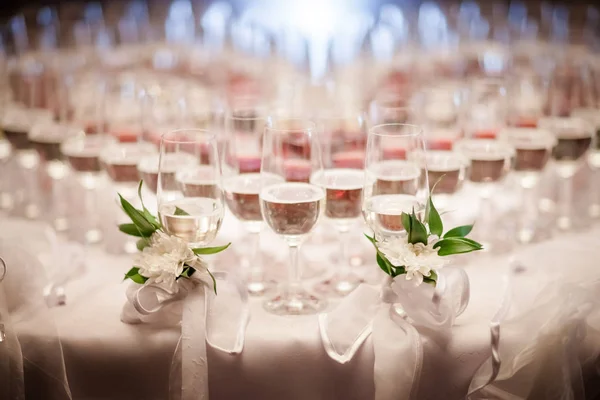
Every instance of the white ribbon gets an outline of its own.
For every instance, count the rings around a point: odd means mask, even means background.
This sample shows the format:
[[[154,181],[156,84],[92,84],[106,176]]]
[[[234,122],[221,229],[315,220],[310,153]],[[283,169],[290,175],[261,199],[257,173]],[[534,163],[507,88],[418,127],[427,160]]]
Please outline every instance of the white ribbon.
[[[128,302],[124,306],[121,316],[123,322],[133,324],[148,322],[158,319],[177,318],[181,315],[181,336],[176,348],[173,358],[170,377],[170,399],[175,400],[208,400],[208,368],[206,343],[215,350],[230,354],[238,354],[243,351],[246,327],[249,320],[248,295],[244,285],[234,277],[224,272],[212,273],[217,281],[218,296],[214,293],[212,280],[206,275],[195,274],[192,279],[180,279],[174,287],[151,283],[143,285],[132,284],[127,291]],[[182,304],[182,314],[178,314],[169,306]]]
[[[434,287],[426,284],[416,286],[402,276],[387,281],[380,292],[367,285],[361,285],[340,303],[338,307],[330,313],[319,315],[319,326],[323,346],[330,358],[341,364],[349,362],[366,339],[371,333],[375,358],[374,368],[375,400],[408,400],[416,398],[422,365],[423,351],[419,333],[415,326],[429,329],[443,336],[451,326],[456,316],[463,312],[469,300],[469,288],[467,275],[460,269],[448,268],[439,272],[438,284]],[[396,303],[402,306],[402,311],[397,308]]]
[[[597,342],[584,344],[589,333],[587,319],[591,312],[597,311],[600,304],[597,294],[600,284],[596,283],[592,288],[563,282],[553,282],[545,287],[539,294],[532,306],[525,309],[515,297],[515,292],[511,289],[512,283],[507,284],[506,294],[501,306],[490,326],[492,353],[489,362],[484,362],[472,379],[468,395],[471,400],[492,398],[518,400],[533,398],[572,400],[585,398],[582,374],[582,362],[578,359],[579,354],[596,357],[600,354],[600,346]]]

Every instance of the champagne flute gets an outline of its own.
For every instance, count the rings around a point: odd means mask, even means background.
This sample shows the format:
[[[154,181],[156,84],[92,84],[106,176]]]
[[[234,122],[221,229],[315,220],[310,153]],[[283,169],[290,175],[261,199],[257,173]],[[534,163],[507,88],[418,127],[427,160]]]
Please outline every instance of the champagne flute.
[[[401,219],[402,212],[409,213],[413,211],[420,214],[425,208],[425,203],[429,193],[429,186],[426,174],[422,177],[422,166],[418,165],[410,155],[416,152],[425,152],[424,134],[421,128],[415,125],[395,124],[376,125],[370,129],[367,144],[362,208],[363,216],[368,226],[374,233],[377,240],[398,236],[405,232]]]
[[[600,218],[600,110],[593,108],[580,108],[572,110],[571,115],[573,117],[584,119],[590,123],[595,132],[593,136],[592,145],[589,153],[588,154],[588,163],[592,170],[592,177],[590,178],[591,192],[591,198],[588,213],[590,217],[596,219]],[[600,81],[596,83],[600,86]]]
[[[552,158],[555,162],[558,185],[558,194],[557,205],[558,209],[557,226],[559,230],[568,230],[572,229],[574,224],[573,217],[573,177],[579,169],[592,143],[593,130],[592,126],[582,119],[569,117],[547,117],[539,120],[538,127],[544,128],[552,132],[556,137],[557,141],[552,151]]]
[[[369,112],[370,122],[375,125],[376,124],[404,123],[408,123],[413,116],[413,111],[405,98],[394,92],[385,91],[378,94],[369,106]]]
[[[500,183],[502,182],[510,170],[511,166],[511,161],[514,155],[514,150],[508,143],[493,139],[465,139],[455,144],[455,150],[464,156],[468,163],[466,178],[479,189],[480,205],[479,214],[475,228],[479,230],[478,237],[487,243],[483,246],[487,249],[490,249],[495,238],[493,234],[495,221],[492,204],[492,197]]]
[[[538,233],[539,213],[537,204],[538,200],[536,191],[538,187],[542,172],[550,159],[552,150],[556,143],[556,139],[552,133],[546,130],[533,128],[507,128],[500,132],[499,138],[512,146],[515,152],[513,163],[513,169],[520,187],[522,196],[522,205],[521,212],[517,219],[518,223],[517,239],[521,244],[529,243],[535,239]]]
[[[263,217],[269,227],[287,243],[290,253],[289,280],[277,295],[266,300],[264,306],[267,311],[281,315],[292,315],[311,314],[321,311],[326,305],[326,301],[306,291],[302,284],[298,259],[299,247],[314,228],[324,211],[326,192],[320,187],[309,183],[310,176],[322,170],[321,150],[318,142],[316,125],[312,122],[300,119],[278,119],[270,118],[267,122],[262,150],[260,203]],[[281,177],[285,182],[273,181],[273,175]]]
[[[193,247],[205,246],[214,240],[220,228],[224,214],[224,202],[221,181],[221,168],[217,146],[216,134],[205,130],[189,130],[185,129],[168,132],[161,137],[157,192],[159,217],[165,232],[185,240]],[[180,157],[194,159],[193,164],[187,162],[176,165],[174,175],[169,161],[174,154]]]
[[[322,187],[326,193],[326,201],[325,216],[331,221],[338,233],[338,239],[340,247],[334,274],[331,278],[318,284],[319,291],[340,295],[347,295],[363,280],[351,269],[350,240],[350,231],[361,216],[361,197],[364,174],[365,121],[361,113],[352,116],[320,119],[324,131],[320,142],[323,156],[324,169],[312,174],[310,182],[315,185]]]
[[[241,262],[246,274],[246,283],[249,293],[253,295],[263,295],[270,287],[270,283],[265,279],[260,248],[260,234],[263,224],[259,198],[263,179],[267,183],[281,183],[285,181],[281,176],[274,174],[270,176],[265,172],[262,176],[260,172],[262,140],[266,122],[266,118],[257,113],[255,108],[237,108],[228,113],[225,120],[226,132],[223,161],[223,184],[226,202],[231,212],[242,224],[250,239],[250,247],[249,256],[241,256]]]
[[[464,125],[465,136],[469,138],[484,139],[495,139],[498,133],[506,124],[507,107],[506,100],[506,89],[504,80],[496,78],[487,78],[483,79],[478,79],[473,82],[468,93],[467,107],[465,108]]]
[[[70,233],[74,239],[90,244],[99,243],[103,239],[102,232],[100,210],[103,205],[99,195],[105,188],[105,181],[102,177],[102,169],[100,159],[100,154],[103,149],[113,143],[113,139],[104,134],[93,134],[95,135],[78,136],[70,138],[63,142],[60,147],[60,151],[65,157],[74,175],[73,184],[73,197],[79,199],[78,207],[74,207],[70,210],[71,228]],[[111,234],[114,234],[114,226],[111,226]]]

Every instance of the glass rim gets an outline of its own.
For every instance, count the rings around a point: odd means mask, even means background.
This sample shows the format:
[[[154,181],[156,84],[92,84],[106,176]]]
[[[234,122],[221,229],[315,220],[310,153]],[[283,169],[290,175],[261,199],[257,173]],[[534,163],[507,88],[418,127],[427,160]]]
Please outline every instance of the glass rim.
[[[393,137],[398,138],[407,137],[418,137],[423,135],[424,131],[423,127],[414,124],[398,123],[386,123],[382,124],[378,124],[370,127],[368,133],[370,135],[374,135],[384,137]],[[393,133],[389,133],[379,132],[377,131],[382,130],[389,127],[400,128],[409,128],[412,132],[400,131],[396,131]]]
[[[160,144],[166,143],[175,144],[190,144],[199,143],[199,140],[189,139],[178,139],[180,140],[172,139],[168,139],[167,136],[179,133],[190,133],[194,134],[194,137],[205,136],[211,139],[216,138],[216,132],[207,129],[195,128],[183,128],[170,131],[163,133],[160,137]]]
[[[311,119],[306,118],[292,117],[274,117],[270,116],[266,118],[267,123],[265,127],[265,131],[270,131],[283,133],[302,132],[308,132],[312,133],[317,131],[318,127],[317,123]],[[281,128],[273,127],[272,124],[273,121],[282,122],[300,121],[304,126],[297,128]]]

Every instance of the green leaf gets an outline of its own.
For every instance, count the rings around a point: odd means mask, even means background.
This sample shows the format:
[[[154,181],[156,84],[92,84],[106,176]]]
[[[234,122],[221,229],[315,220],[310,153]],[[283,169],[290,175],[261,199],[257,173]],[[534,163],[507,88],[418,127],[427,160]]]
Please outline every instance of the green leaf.
[[[460,237],[465,237],[470,233],[473,228],[473,225],[465,225],[463,226],[455,227],[444,234],[443,238]]]
[[[408,234],[408,242],[412,244],[420,243],[427,244],[427,240],[428,236],[426,227],[418,218],[413,210],[412,214],[410,216],[411,231]]]
[[[140,182],[138,186],[138,196],[142,205],[142,213],[147,220],[157,229],[161,229],[163,227],[162,226],[155,216],[151,214],[144,204],[141,192],[143,184],[143,180],[140,180]]]
[[[370,235],[365,234],[364,235],[375,247],[377,242],[376,239],[373,237],[368,236]]]
[[[429,227],[431,233],[440,237],[443,232],[443,224],[440,216],[438,212],[433,203],[431,196],[430,195],[428,203],[428,213],[427,220]]]
[[[223,251],[228,248],[231,244],[232,243],[228,243],[227,245],[215,247],[199,248],[195,248],[191,250],[197,255],[204,255],[215,254]]]
[[[174,215],[184,216],[188,216],[191,215],[182,209],[176,206],[175,209]]]
[[[213,282],[213,289],[216,296],[217,294],[217,285],[216,280],[212,273],[207,268],[207,271],[211,278]]]
[[[120,231],[130,236],[143,237],[143,236],[138,228],[135,224],[131,223],[128,223],[124,224],[120,224],[118,227]]]
[[[470,239],[464,238],[454,237],[449,238],[445,238],[437,242],[432,248],[439,248],[438,255],[443,256],[458,254],[468,253],[474,251],[480,250],[483,248],[482,245]]]
[[[437,282],[438,276],[436,272],[432,270],[431,272],[430,270],[430,276],[426,277],[424,276],[423,280],[425,283],[432,284],[435,286]]]
[[[383,255],[379,252],[377,252],[377,256],[376,257],[377,263],[382,270],[387,274],[391,276],[393,276],[393,272],[391,267],[390,266],[389,261],[387,261]]]
[[[130,217],[132,221],[139,230],[141,235],[144,237],[149,237],[156,231],[156,227],[152,223],[148,221],[145,215],[140,211],[135,208],[125,199],[119,194],[121,205],[126,214]]]
[[[176,279],[177,280],[180,278],[189,278],[196,272],[195,268],[189,266],[185,266],[185,267],[182,272]]]
[[[392,277],[395,277],[406,273],[406,271],[404,267],[402,266],[398,267],[394,267],[393,270]]]
[[[141,238],[136,242],[136,246],[139,251],[141,251],[145,248],[149,246],[150,246],[151,243],[149,238]]]
[[[125,275],[124,280],[130,279],[131,280],[136,283],[141,284],[143,284],[149,279],[139,274],[139,268],[137,267],[132,267]]]
[[[412,228],[411,223],[411,219],[410,215],[404,212],[402,212],[401,217],[401,221],[404,228],[408,235],[410,236],[410,235]]]

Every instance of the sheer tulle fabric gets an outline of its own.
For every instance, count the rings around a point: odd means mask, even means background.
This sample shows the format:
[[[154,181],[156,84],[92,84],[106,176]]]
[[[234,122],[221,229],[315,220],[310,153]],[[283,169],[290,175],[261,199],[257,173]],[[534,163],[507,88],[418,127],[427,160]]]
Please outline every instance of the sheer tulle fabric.
[[[492,347],[492,357],[481,366],[472,380],[469,391],[469,399],[499,399],[522,400],[536,398],[551,400],[574,400],[586,398],[584,378],[597,382],[600,378],[599,362],[600,346],[600,333],[597,328],[600,317],[600,281],[584,284],[553,282],[545,286],[538,294],[532,304],[530,299],[516,294],[524,291],[513,289],[520,284],[520,277],[516,276],[510,280],[504,304],[491,325]]]
[[[23,392],[23,382],[30,375],[36,378],[36,387],[27,387],[27,398],[42,398],[55,400],[72,399],[67,379],[61,343],[50,311],[46,305],[43,293],[48,282],[44,268],[31,249],[23,249],[17,240],[0,240],[0,254],[6,263],[7,271],[4,281],[0,285],[0,311],[6,332],[6,341],[0,344],[0,352],[9,355],[0,359],[9,361],[3,364],[2,380],[8,371],[10,385],[0,385],[0,390],[8,389],[13,397],[5,397],[19,399]],[[29,332],[36,332],[40,335],[20,335],[21,328],[34,325],[36,329],[28,329]]]
[[[246,326],[249,320],[248,301],[248,294],[241,282],[226,273],[216,272],[214,276],[217,281],[218,297],[214,293],[212,280],[206,274],[196,273],[192,279],[181,279],[172,287],[154,283],[149,283],[145,285],[131,284],[127,291],[128,302],[123,307],[121,318],[123,322],[131,324],[150,323],[157,320],[163,321],[181,322],[181,336],[173,356],[169,381],[169,399],[174,400],[207,400],[209,395],[208,388],[208,366],[206,345],[228,354],[239,354],[243,351]]]
[[[447,268],[439,272],[439,280],[435,288],[427,284],[417,285],[401,276],[393,280],[389,279],[380,292],[370,286],[362,285],[342,301],[335,310],[319,316],[319,326],[323,345],[330,358],[341,364],[349,362],[369,335],[372,335],[375,358],[374,370],[375,396],[376,400],[416,399],[422,364],[423,350],[419,332],[416,327],[423,328],[440,337],[447,337],[456,317],[462,313],[467,305],[469,297],[469,287],[467,275],[461,269]]]

